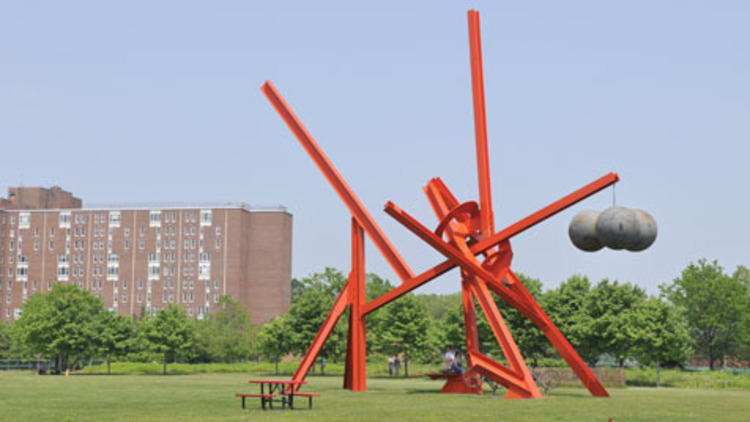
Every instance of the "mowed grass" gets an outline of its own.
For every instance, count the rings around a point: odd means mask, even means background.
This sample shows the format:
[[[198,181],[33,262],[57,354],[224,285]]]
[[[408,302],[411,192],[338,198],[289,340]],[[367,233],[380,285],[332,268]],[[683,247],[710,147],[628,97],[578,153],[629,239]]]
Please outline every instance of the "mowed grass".
[[[262,411],[257,400],[249,400],[250,409],[242,410],[235,392],[258,392],[258,386],[247,384],[248,380],[259,376],[239,373],[158,376],[140,375],[115,375],[39,376],[24,372],[0,373],[0,420],[7,421],[235,421],[258,420],[353,421],[444,420],[565,421],[606,421],[610,417],[617,421],[747,421],[750,414],[750,390],[711,390],[633,387],[610,390],[611,398],[593,398],[583,389],[556,389],[540,400],[511,400],[489,394],[482,396],[438,394],[442,383],[418,378],[410,379],[368,378],[368,392],[356,393],[341,389],[341,376],[310,377],[304,390],[322,393],[322,397],[316,399],[312,410],[306,410],[306,400],[300,400],[297,411]]]

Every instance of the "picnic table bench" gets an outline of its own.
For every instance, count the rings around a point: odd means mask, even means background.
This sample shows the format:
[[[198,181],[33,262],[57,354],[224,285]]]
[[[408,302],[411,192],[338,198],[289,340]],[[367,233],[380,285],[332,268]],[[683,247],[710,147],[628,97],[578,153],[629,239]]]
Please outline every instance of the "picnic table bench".
[[[249,383],[256,384],[260,384],[260,394],[248,393],[236,393],[235,396],[242,398],[242,408],[245,408],[245,401],[247,397],[261,398],[261,406],[264,411],[268,402],[269,408],[273,409],[273,401],[280,396],[283,410],[288,403],[290,409],[294,409],[294,396],[308,397],[308,407],[312,409],[312,401],[313,397],[320,397],[320,393],[300,392],[295,391],[298,386],[307,383],[302,380],[266,380],[250,380]],[[268,392],[266,392],[266,384],[268,387]]]
[[[272,408],[273,399],[279,396],[272,394],[265,394],[243,393],[236,393],[235,396],[242,398],[242,409],[246,408],[246,404],[245,402],[247,397],[257,398],[261,398],[261,405],[264,410],[266,403],[269,403],[269,406]]]

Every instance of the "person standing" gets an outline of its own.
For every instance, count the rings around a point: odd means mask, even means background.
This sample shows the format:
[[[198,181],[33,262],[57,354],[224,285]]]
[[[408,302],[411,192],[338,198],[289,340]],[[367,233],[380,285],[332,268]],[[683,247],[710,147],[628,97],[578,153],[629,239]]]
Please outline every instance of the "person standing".
[[[450,373],[452,370],[455,363],[456,357],[456,353],[455,349],[452,345],[451,347],[449,347],[444,356],[444,362],[443,373]]]
[[[394,371],[396,376],[398,376],[400,371],[401,363],[401,355],[399,354],[397,354],[394,359]]]
[[[394,365],[395,357],[393,356],[389,356],[388,359],[388,368],[389,376],[391,376],[391,378],[394,374]]]

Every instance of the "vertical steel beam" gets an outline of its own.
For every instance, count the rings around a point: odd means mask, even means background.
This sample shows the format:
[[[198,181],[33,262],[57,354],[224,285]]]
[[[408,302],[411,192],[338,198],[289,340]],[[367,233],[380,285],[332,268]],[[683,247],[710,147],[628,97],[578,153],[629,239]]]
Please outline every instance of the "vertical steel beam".
[[[386,260],[403,282],[414,277],[414,274],[366,209],[359,199],[292,110],[270,81],[266,81],[262,87],[263,92],[304,148],[347,207],[352,215],[359,223],[382,254]]]
[[[349,278],[349,300],[351,304],[349,319],[349,330],[344,387],[355,391],[366,391],[366,349],[365,318],[362,312],[362,306],[365,302],[365,266],[364,243],[364,231],[355,218],[352,218],[352,268]]]
[[[468,19],[470,54],[475,134],[479,192],[479,199],[481,215],[481,225],[482,237],[485,239],[494,234],[494,219],[491,196],[491,186],[490,179],[485,106],[483,76],[479,14],[476,10],[469,10]]]
[[[465,277],[462,281],[462,297],[464,316],[465,333],[466,341],[468,365],[471,368],[473,364],[471,352],[479,352],[479,347],[478,332],[476,320],[476,313],[475,302],[471,294],[469,282]]]

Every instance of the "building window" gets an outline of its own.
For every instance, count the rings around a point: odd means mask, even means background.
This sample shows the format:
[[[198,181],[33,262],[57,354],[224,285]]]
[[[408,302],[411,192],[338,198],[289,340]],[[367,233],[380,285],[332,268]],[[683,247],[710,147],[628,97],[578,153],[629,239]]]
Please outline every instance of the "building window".
[[[26,212],[22,212],[20,213],[19,214],[19,224],[18,228],[21,229],[26,229],[30,228],[30,213]]]
[[[62,228],[70,228],[71,226],[71,216],[70,212],[61,212],[59,215],[59,227]]]
[[[113,227],[118,228],[120,227],[121,220],[121,216],[119,211],[110,211],[109,214],[109,227]]]
[[[161,225],[161,212],[159,211],[151,211],[150,213],[149,226],[152,227],[160,227]]]
[[[203,226],[209,226],[211,225],[212,217],[212,211],[210,210],[201,210],[200,213],[200,225]]]

